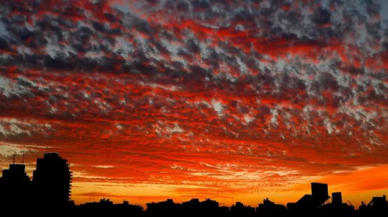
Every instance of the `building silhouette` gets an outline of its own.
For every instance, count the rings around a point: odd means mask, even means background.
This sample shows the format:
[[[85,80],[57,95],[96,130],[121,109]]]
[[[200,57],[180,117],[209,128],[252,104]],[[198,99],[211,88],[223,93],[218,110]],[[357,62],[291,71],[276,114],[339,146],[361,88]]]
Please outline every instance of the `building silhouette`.
[[[340,205],[343,204],[342,200],[342,196],[341,192],[333,192],[332,195],[332,204],[336,205]]]
[[[26,214],[26,210],[21,209],[18,207],[26,207],[29,205],[30,185],[30,179],[26,173],[24,164],[16,164],[14,163],[9,166],[9,169],[3,170],[2,174],[2,178],[0,178],[0,212],[4,214],[0,216],[15,216],[22,215]]]
[[[225,217],[240,216],[244,217],[257,216],[269,217],[274,216],[347,216],[363,217],[388,216],[388,204],[386,196],[375,197],[367,204],[363,202],[357,211],[349,201],[344,203],[341,192],[332,192],[330,204],[328,186],[324,183],[311,183],[311,194],[306,194],[296,202],[287,204],[287,208],[283,205],[271,201],[267,198],[257,207],[246,206],[242,202],[238,202],[230,207],[220,206],[218,202],[209,198],[203,201],[196,198],[180,203],[175,203],[172,198],[161,202],[146,203],[148,209],[144,210],[140,205],[133,205],[126,201],[121,204],[115,204],[108,199],[103,198],[98,202],[91,202],[75,206],[74,201],[70,201],[72,174],[66,159],[61,158],[58,153],[46,153],[43,158],[38,159],[32,182],[26,173],[24,164],[11,164],[8,169],[3,170],[0,179],[0,217],[13,217],[35,216],[44,217],[126,217],[133,216],[146,217],[169,216],[219,216]]]
[[[46,153],[43,158],[37,160],[36,169],[33,173],[33,179],[32,183],[33,187],[34,204],[35,212],[43,216],[53,216],[53,212],[58,216],[66,215],[67,211],[71,193],[71,187],[72,173],[66,160],[60,157],[58,153]]]
[[[374,214],[377,215],[377,214],[381,215],[385,214],[385,216],[388,216],[388,203],[385,195],[381,196],[383,197],[373,197],[371,201],[367,204],[366,205],[363,201],[359,209],[359,211],[364,214],[370,215]]]
[[[157,216],[162,215],[160,216],[167,215],[173,215],[178,213],[179,205],[180,204],[174,203],[173,199],[166,199],[168,200],[156,203],[152,202],[153,203],[148,203],[146,204],[147,208],[147,213],[153,215]]]
[[[287,208],[292,212],[297,212],[295,213],[304,212],[313,212],[317,211],[320,207],[322,207],[325,202],[330,198],[328,194],[328,186],[327,184],[319,183],[311,183],[311,194],[307,194],[305,195],[295,203],[289,203],[287,204]]]
[[[278,204],[276,204],[268,199],[267,197],[266,199],[264,199],[262,204],[259,204],[257,210],[256,208],[256,212],[262,215],[282,215],[286,214],[287,210],[287,209],[284,205]]]
[[[236,204],[231,206],[230,211],[231,215],[234,216],[250,216],[254,214],[255,212],[255,208],[253,207],[244,205],[242,202],[236,202]]]
[[[218,216],[223,213],[225,213],[225,209],[220,207],[218,202],[208,198],[202,202],[198,198],[194,198],[189,201],[184,202],[180,203],[174,203],[173,199],[168,199],[164,201],[156,203],[155,202],[147,203],[147,214],[153,216],[164,216],[173,215],[194,216],[205,215]]]
[[[125,201],[121,204],[115,204],[108,199],[103,198],[98,202],[92,202],[83,204],[76,206],[71,210],[72,216],[77,217],[106,217],[110,216],[121,217],[126,217],[130,215],[133,216],[137,216],[141,215],[143,211],[143,207],[136,205],[132,205],[127,201]]]
[[[219,212],[219,203],[216,201],[209,198],[208,198],[204,201],[200,202],[200,213],[203,214],[218,214]]]
[[[342,193],[340,192],[333,192],[332,195],[331,200],[332,198],[332,203],[325,204],[322,208],[322,213],[328,214],[332,214],[351,215],[353,212],[354,214],[354,206],[350,204],[350,205],[346,203],[343,203],[342,197]]]
[[[209,199],[209,198],[204,201],[201,202],[198,198],[194,198],[189,201],[181,203],[179,207],[179,213],[188,216],[204,215],[206,214],[211,215],[215,215],[218,213],[219,209],[219,203],[216,201]]]

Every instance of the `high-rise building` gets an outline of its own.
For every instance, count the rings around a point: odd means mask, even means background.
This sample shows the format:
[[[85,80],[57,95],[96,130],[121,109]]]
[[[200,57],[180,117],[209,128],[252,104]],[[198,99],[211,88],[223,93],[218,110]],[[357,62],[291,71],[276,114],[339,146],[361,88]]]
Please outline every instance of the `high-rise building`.
[[[39,212],[47,212],[45,213],[40,213],[43,215],[47,214],[53,216],[53,213],[48,213],[55,211],[57,217],[61,215],[59,214],[65,213],[68,205],[71,193],[71,187],[72,173],[70,169],[66,159],[61,158],[58,153],[46,153],[43,158],[37,160],[36,170],[33,173],[33,185],[35,201],[36,202],[35,206]]]
[[[2,178],[0,180],[0,211],[3,213],[10,213],[10,215],[23,215],[23,210],[18,209],[18,207],[24,207],[28,205],[28,201],[30,190],[30,179],[25,171],[25,165],[21,164],[10,164],[9,169],[3,170],[2,174]]]

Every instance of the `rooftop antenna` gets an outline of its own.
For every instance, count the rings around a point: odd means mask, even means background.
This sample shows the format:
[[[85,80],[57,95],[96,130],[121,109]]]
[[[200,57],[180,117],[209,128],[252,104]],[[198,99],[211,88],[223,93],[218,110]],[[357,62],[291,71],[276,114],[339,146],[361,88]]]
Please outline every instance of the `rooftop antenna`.
[[[13,154],[13,166],[15,163],[16,154]]]

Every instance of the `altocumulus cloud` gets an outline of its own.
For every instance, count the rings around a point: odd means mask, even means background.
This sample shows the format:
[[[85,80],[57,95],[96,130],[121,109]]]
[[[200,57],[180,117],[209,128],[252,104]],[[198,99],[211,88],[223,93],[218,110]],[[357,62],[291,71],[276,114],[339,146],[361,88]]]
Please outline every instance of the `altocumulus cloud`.
[[[103,182],[141,184],[162,184],[207,187],[212,195],[229,194],[262,190],[280,190],[307,178],[337,171],[350,171],[362,166],[371,166],[388,163],[387,137],[388,99],[388,55],[387,30],[382,28],[378,1],[348,1],[336,0],[322,1],[208,0],[145,1],[3,0],[0,12],[0,137],[3,159],[9,156],[9,143],[33,149],[37,146],[51,147],[62,154],[76,165],[73,169],[89,176],[74,178],[80,182]],[[180,187],[174,190],[179,194],[201,195],[201,188]]]

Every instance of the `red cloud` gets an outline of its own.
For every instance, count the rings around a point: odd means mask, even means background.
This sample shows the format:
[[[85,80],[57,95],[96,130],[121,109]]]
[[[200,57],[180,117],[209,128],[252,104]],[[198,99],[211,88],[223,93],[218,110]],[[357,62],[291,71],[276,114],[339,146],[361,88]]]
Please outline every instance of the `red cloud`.
[[[328,182],[336,179],[329,175],[342,170],[352,175],[357,167],[387,164],[387,75],[387,51],[372,30],[379,31],[379,27],[371,26],[365,40],[357,34],[360,26],[372,23],[348,23],[351,15],[336,11],[343,23],[339,26],[327,15],[324,20],[314,19],[314,13],[323,6],[312,1],[301,1],[292,5],[254,4],[253,11],[246,11],[247,4],[230,1],[217,3],[218,10],[191,2],[194,12],[182,5],[162,6],[157,12],[145,6],[158,5],[158,1],[149,1],[144,5],[131,2],[130,12],[120,11],[108,2],[58,1],[50,0],[34,8],[24,1],[6,1],[12,9],[4,18],[8,36],[1,36],[0,47],[3,54],[0,82],[0,138],[2,142],[32,147],[41,146],[60,153],[69,160],[75,173],[74,182],[79,184],[74,196],[81,202],[88,196],[121,198],[128,196],[111,193],[100,193],[86,189],[91,182],[100,185],[169,186],[170,194],[181,198],[202,197],[203,188],[210,189],[207,194],[219,198],[241,193],[242,197],[261,191],[281,192],[320,176],[327,177]],[[302,14],[298,4],[310,11],[308,26],[300,25]],[[162,199],[162,196],[133,196],[134,200]],[[361,182],[356,184],[360,190],[371,190],[371,186]],[[35,153],[28,156],[28,161],[32,163],[39,154]],[[18,16],[29,18],[21,22]],[[338,8],[333,5],[330,10],[334,11]]]

